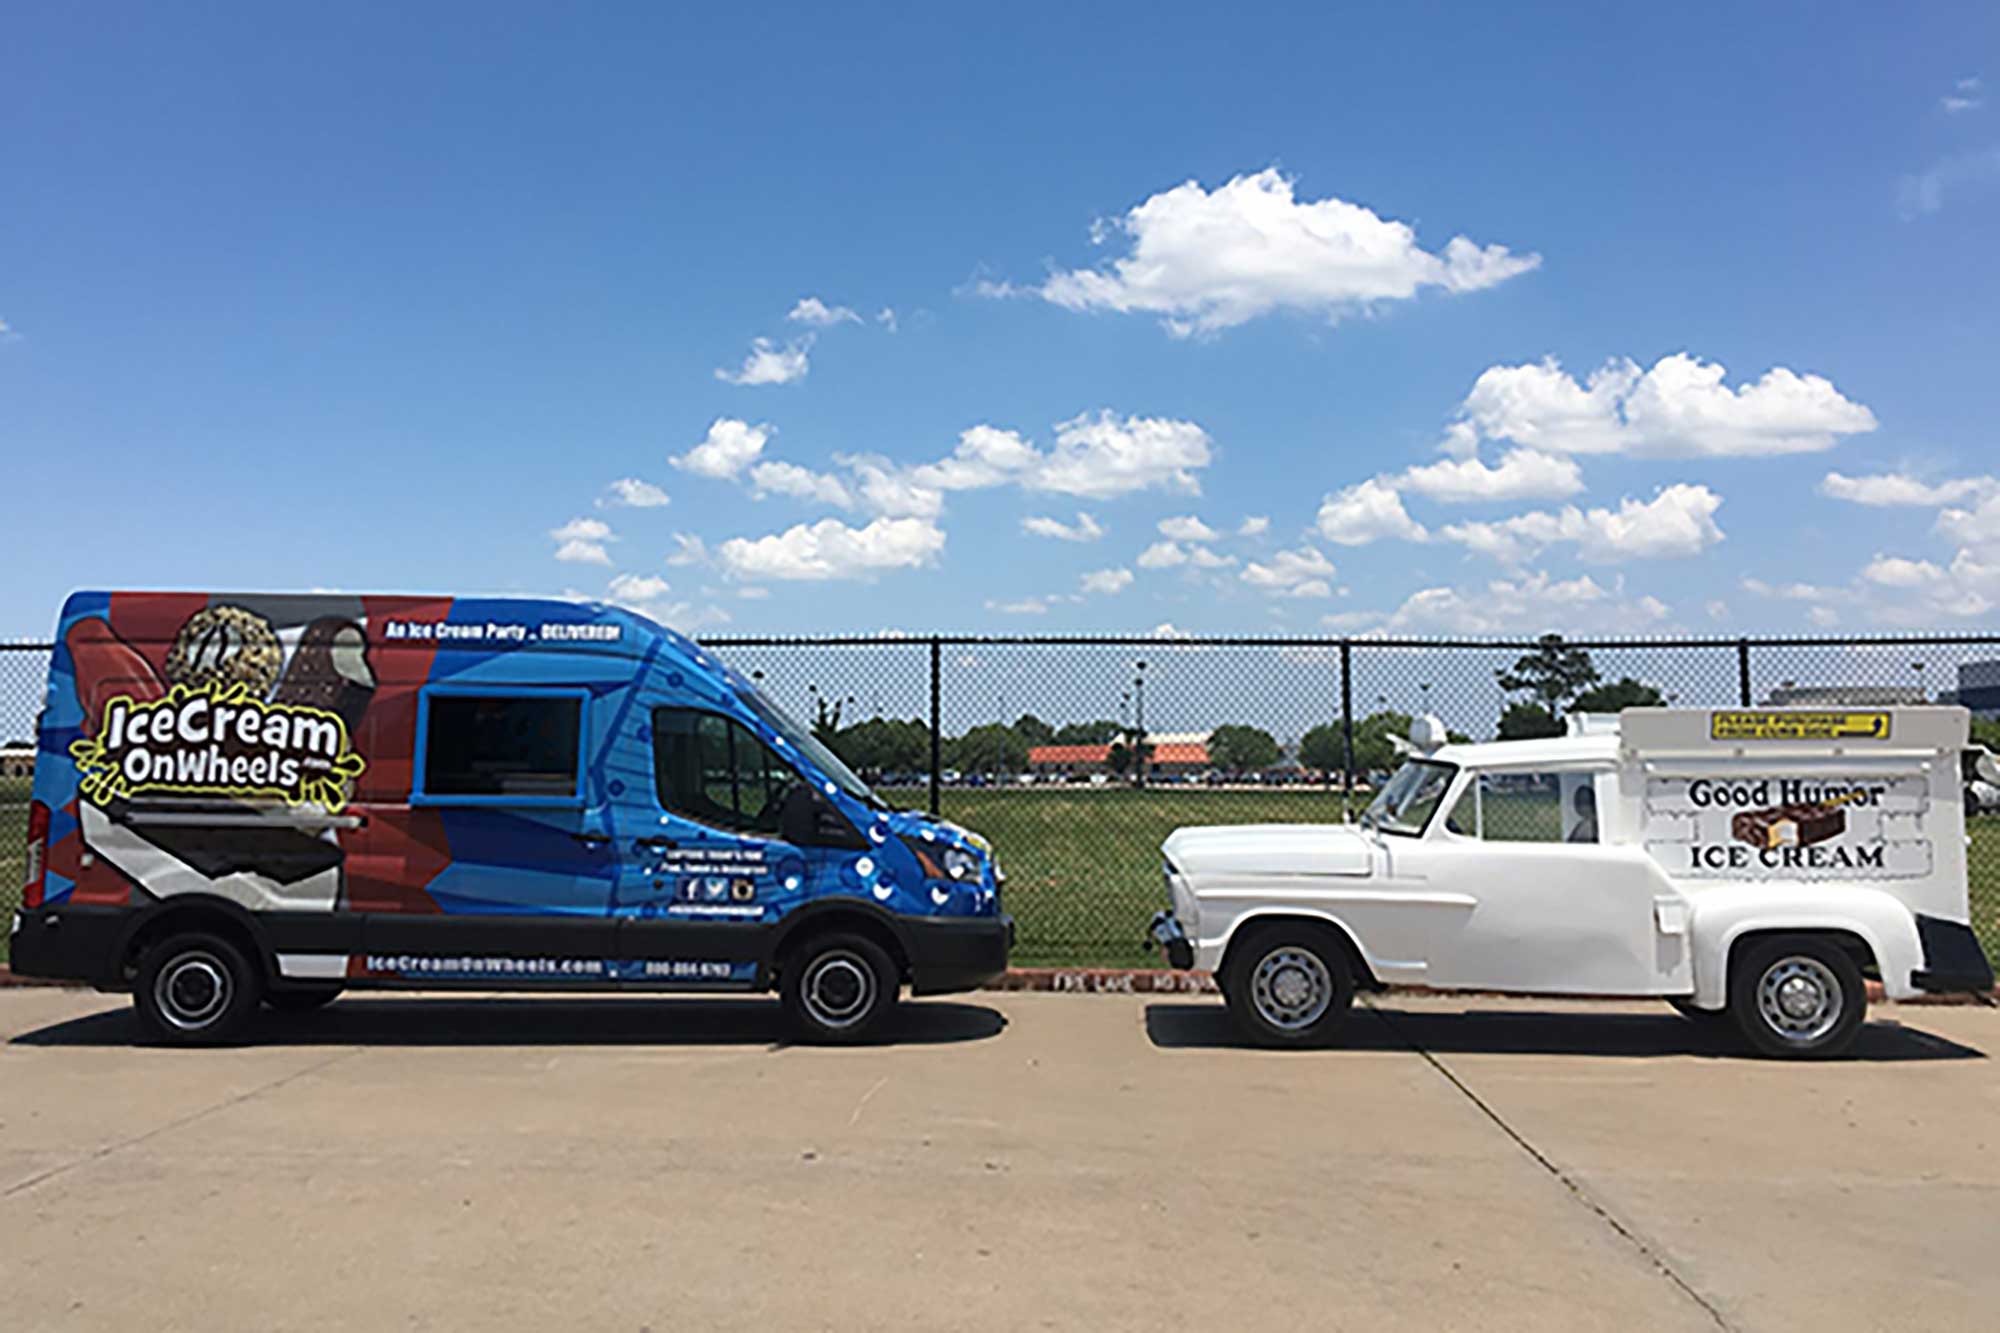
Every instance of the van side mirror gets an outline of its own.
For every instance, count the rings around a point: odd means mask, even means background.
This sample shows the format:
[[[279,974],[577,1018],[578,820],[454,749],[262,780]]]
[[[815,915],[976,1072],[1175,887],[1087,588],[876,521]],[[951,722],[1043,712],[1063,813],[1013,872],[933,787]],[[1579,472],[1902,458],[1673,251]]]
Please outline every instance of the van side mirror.
[[[787,790],[780,813],[779,836],[783,841],[802,847],[865,848],[866,843],[848,821],[807,784],[799,781]]]

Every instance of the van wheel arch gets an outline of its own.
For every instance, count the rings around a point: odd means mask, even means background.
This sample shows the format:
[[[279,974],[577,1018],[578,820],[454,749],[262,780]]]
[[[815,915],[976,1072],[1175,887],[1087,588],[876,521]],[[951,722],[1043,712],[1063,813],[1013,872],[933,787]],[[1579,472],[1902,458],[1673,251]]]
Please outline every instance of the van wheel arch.
[[[119,963],[115,976],[120,985],[129,986],[135,978],[146,951],[171,936],[192,932],[204,932],[226,939],[268,978],[274,973],[272,953],[249,912],[233,902],[203,897],[173,898],[143,913],[134,923],[118,953]]]
[[[1357,988],[1380,992],[1387,987],[1375,977],[1351,932],[1344,924],[1329,918],[1306,914],[1281,912],[1250,915],[1236,921],[1215,972],[1218,981],[1229,974],[1241,942],[1260,929],[1272,925],[1296,926],[1319,931],[1335,940],[1345,954],[1351,976]]]
[[[899,931],[879,912],[857,903],[840,903],[801,909],[785,922],[773,944],[766,964],[767,984],[775,985],[789,960],[806,944],[816,938],[835,933],[860,935],[881,947],[895,965],[900,980],[908,981],[910,974],[909,951]]]

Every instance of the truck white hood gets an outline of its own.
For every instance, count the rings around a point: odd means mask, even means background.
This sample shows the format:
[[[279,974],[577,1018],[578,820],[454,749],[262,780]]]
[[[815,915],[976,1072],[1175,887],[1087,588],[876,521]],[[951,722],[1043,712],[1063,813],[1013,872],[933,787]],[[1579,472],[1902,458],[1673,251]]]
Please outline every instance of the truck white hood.
[[[1367,835],[1349,825],[1261,824],[1178,828],[1163,844],[1164,855],[1182,874],[1199,879],[1283,875],[1365,877],[1371,873],[1374,848]]]

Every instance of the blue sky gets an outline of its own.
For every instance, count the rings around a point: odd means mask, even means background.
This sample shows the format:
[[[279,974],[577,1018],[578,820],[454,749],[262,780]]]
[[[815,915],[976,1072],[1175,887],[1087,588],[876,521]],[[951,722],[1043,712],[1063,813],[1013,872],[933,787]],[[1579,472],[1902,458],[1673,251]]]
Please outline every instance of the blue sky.
[[[0,146],[0,393],[15,573],[0,586],[0,635],[40,637],[73,587],[314,588],[607,594],[705,633],[916,630],[1518,633],[1989,627],[2000,589],[2000,485],[1993,453],[2000,205],[2000,13],[1990,6],[1380,9],[854,10],[351,6],[40,9],[15,12],[0,63],[10,114]]]

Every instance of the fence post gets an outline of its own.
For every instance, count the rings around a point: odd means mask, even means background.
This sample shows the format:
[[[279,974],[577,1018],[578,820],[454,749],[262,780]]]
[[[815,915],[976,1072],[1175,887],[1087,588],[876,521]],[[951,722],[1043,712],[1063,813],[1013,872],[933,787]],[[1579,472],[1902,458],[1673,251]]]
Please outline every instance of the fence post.
[[[1354,773],[1354,729],[1351,682],[1351,642],[1343,638],[1340,645],[1341,702],[1343,734],[1343,816],[1351,806]]]
[[[941,814],[941,640],[933,635],[930,641],[930,700],[929,813],[934,817]]]
[[[1750,643],[1746,637],[1737,642],[1737,659],[1739,683],[1739,701],[1741,706],[1748,707],[1752,704],[1752,693],[1750,659]]]

